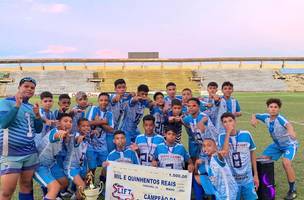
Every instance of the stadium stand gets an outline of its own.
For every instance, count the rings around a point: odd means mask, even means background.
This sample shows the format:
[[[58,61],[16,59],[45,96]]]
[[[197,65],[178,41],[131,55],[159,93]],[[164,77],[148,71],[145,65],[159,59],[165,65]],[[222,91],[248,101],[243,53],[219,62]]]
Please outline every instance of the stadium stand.
[[[284,81],[288,86],[288,90],[291,91],[304,91],[304,69],[285,68],[283,69],[274,71],[274,78],[280,80],[284,80]]]

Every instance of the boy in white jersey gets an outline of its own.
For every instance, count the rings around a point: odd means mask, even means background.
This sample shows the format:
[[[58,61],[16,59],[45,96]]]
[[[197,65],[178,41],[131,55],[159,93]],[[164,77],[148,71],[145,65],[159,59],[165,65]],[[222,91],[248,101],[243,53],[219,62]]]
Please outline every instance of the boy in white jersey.
[[[292,165],[292,161],[297,151],[298,146],[298,142],[296,138],[296,133],[291,123],[286,120],[280,113],[280,109],[282,105],[281,99],[269,98],[266,103],[268,113],[260,114],[254,114],[252,117],[251,123],[255,128],[258,123],[258,120],[265,123],[271,136],[274,142],[268,146],[264,151],[262,157],[274,160],[278,160],[282,155],[283,166],[286,173],[289,185],[289,190],[285,199],[288,200],[294,199],[297,197],[295,180],[296,178],[294,169]]]
[[[137,136],[135,140],[135,143],[131,145],[131,149],[138,152],[140,160],[142,165],[151,166],[152,161],[153,159],[153,155],[156,148],[158,144],[164,143],[164,139],[161,135],[157,134],[156,135],[154,131],[155,123],[155,118],[151,115],[145,115],[143,119],[143,126],[145,133]]]
[[[171,102],[173,99],[177,99],[181,101],[182,100],[182,96],[177,96],[176,93],[176,84],[172,82],[170,82],[166,84],[166,88],[167,96],[165,98],[165,108],[166,110],[171,108]]]
[[[215,196],[216,200],[236,200],[237,196],[238,187],[236,182],[231,172],[229,167],[226,163],[224,159],[228,152],[229,146],[229,139],[230,135],[227,131],[222,151],[218,151],[216,143],[212,138],[206,138],[203,143],[204,153],[209,157],[205,162],[201,159],[197,160],[195,165],[196,173],[200,174],[203,173],[202,177],[199,175],[195,175],[196,181],[201,185],[205,181],[204,177],[206,173],[213,186],[212,189]]]
[[[231,113],[224,113],[221,118],[225,131],[219,135],[219,139],[218,144],[219,148],[223,148],[226,136],[226,134],[229,134],[229,153],[225,158],[226,162],[229,166],[238,186],[238,195],[237,199],[240,200],[240,198],[253,200],[258,198],[255,190],[259,187],[259,182],[257,168],[255,151],[256,147],[250,132],[242,130],[237,130],[236,124],[235,115]]]

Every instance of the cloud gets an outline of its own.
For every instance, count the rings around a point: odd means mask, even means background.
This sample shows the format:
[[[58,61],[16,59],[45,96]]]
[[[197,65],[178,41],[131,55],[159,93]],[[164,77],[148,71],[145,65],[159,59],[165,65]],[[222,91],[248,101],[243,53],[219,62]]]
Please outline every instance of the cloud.
[[[36,53],[43,54],[57,54],[55,55],[62,54],[67,54],[77,52],[77,48],[73,47],[66,46],[60,45],[50,45],[46,48],[48,49],[41,50]]]
[[[98,50],[94,52],[94,56],[96,56],[102,58],[122,58],[127,56],[122,53],[118,51],[108,50]]]
[[[65,4],[58,3],[46,4],[37,3],[33,3],[32,8],[35,12],[36,11],[44,13],[54,13],[54,14],[58,13],[62,13],[66,12],[69,8],[69,6]]]

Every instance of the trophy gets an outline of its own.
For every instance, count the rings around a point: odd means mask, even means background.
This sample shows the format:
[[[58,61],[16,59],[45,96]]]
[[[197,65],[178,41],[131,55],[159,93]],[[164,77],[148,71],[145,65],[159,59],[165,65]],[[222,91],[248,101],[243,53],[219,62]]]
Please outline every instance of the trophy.
[[[97,200],[100,194],[103,190],[104,186],[104,183],[101,181],[99,185],[99,186],[96,187],[94,184],[94,176],[92,172],[91,171],[87,173],[86,179],[88,184],[89,182],[89,186],[87,188],[83,189],[84,188],[79,188],[79,191],[82,198],[86,200]]]

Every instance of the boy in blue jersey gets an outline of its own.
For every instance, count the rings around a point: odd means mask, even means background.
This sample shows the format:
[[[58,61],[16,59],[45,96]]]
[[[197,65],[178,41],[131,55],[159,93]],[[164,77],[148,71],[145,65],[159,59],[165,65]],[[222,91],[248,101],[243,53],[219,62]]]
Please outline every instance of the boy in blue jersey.
[[[136,136],[140,134],[138,127],[138,125],[144,113],[144,109],[150,107],[152,103],[152,102],[148,97],[148,95],[149,89],[147,85],[142,84],[138,86],[136,96],[132,97],[125,108],[125,113],[121,130],[125,132],[126,136],[126,146],[130,146],[131,142],[134,143],[135,141]]]
[[[36,81],[28,76],[20,80],[17,94],[13,97],[0,100],[0,145],[1,159],[0,157],[1,190],[0,199],[11,199],[19,179],[19,199],[24,200],[33,200],[33,194],[32,177],[35,169],[38,165],[38,157],[34,139],[36,133],[40,133],[42,131],[43,125],[39,112],[39,108],[38,104],[33,105],[29,103],[29,100],[34,94],[36,86]]]
[[[99,106],[93,106],[87,114],[87,118],[89,122],[92,129],[97,131],[97,135],[96,133],[91,140],[91,142],[88,147],[87,153],[88,163],[89,169],[95,174],[96,168],[102,166],[102,163],[106,160],[109,150],[113,150],[115,148],[113,144],[113,134],[114,128],[112,112],[108,111],[109,97],[109,93],[100,93],[98,97],[98,102]],[[108,151],[108,144],[110,148]]]
[[[41,140],[44,136],[46,134],[57,125],[56,124],[57,121],[54,114],[51,110],[51,109],[53,105],[53,97],[52,93],[48,92],[49,91],[45,91],[40,94],[41,104],[41,108],[39,109],[40,115],[43,121],[43,129],[41,133],[36,135],[35,140],[36,146],[38,145]]]
[[[182,120],[183,116],[182,109],[182,102],[177,99],[173,99],[171,102],[171,108],[168,112],[165,118],[165,126],[174,126],[176,131],[176,143],[181,143],[182,129]]]
[[[72,119],[70,115],[65,113],[60,116],[58,128],[52,129],[49,133],[45,135],[38,147],[37,147],[39,155],[39,166],[35,172],[35,176],[34,177],[37,182],[41,185],[47,188],[47,192],[45,196],[43,200],[56,199],[57,196],[60,190],[64,190],[68,185],[68,181],[65,175],[63,167],[56,162],[56,157],[62,149],[63,145],[64,139],[69,140],[72,126]]]
[[[115,148],[112,152],[110,152],[107,158],[107,160],[103,165],[105,167],[109,165],[109,162],[106,162],[108,161],[112,161],[121,162],[127,163],[140,165],[140,161],[137,155],[137,153],[130,149],[126,148],[126,136],[124,132],[119,130],[114,132],[114,142],[116,147]]]
[[[240,200],[241,198],[253,200],[258,198],[256,193],[259,183],[256,160],[256,156],[255,151],[256,147],[250,132],[242,130],[237,130],[236,125],[235,115],[232,113],[224,113],[221,118],[225,131],[219,135],[218,144],[219,148],[223,148],[225,139],[227,134],[229,134],[229,153],[225,158],[237,183],[238,187],[238,192],[237,199]]]
[[[163,136],[164,135],[165,117],[166,114],[164,110],[164,96],[162,92],[156,92],[153,96],[154,101],[153,104],[150,108],[150,114],[154,116],[155,120],[155,126],[154,131],[155,133]]]
[[[89,107],[88,98],[85,92],[81,91],[78,91],[75,96],[76,104],[72,109],[73,114],[74,113],[73,117],[72,134],[74,134],[78,131],[78,127],[77,123],[79,119],[84,118],[86,113],[87,108]]]
[[[76,185],[77,189],[76,195],[77,199],[81,199],[81,193],[86,186],[85,180],[88,170],[86,154],[87,148],[90,141],[90,136],[91,130],[90,125],[88,120],[84,118],[82,118],[78,120],[78,130],[79,130],[76,134],[71,137],[70,146],[68,149],[67,156],[64,163],[65,172],[70,180]]]
[[[220,102],[220,97],[221,96],[217,95],[218,88],[218,84],[215,82],[209,82],[207,86],[207,88],[208,96],[203,97],[202,100],[207,103],[206,104],[207,109],[203,112],[208,115],[211,121],[214,125],[216,128],[217,126],[217,118],[218,110]]]
[[[156,148],[158,144],[164,143],[164,139],[161,135],[157,134],[154,132],[155,122],[155,118],[151,115],[148,115],[144,116],[143,121],[144,134],[138,135],[135,140],[135,143],[131,145],[131,149],[138,152],[141,163],[141,165],[151,166],[152,161],[153,159],[153,155]]]
[[[233,85],[231,82],[227,81],[222,84],[222,91],[223,95],[220,100],[217,117],[216,127],[219,131],[220,132],[224,131],[224,128],[222,124],[221,119],[222,114],[226,113],[227,112],[231,113],[237,117],[241,116],[241,110],[240,106],[238,102],[235,98],[232,97],[233,89]]]
[[[187,110],[188,110],[187,108],[188,100],[192,98],[193,98],[192,91],[190,88],[184,88],[182,91],[182,100],[183,110],[182,108],[183,114],[187,114]],[[200,99],[199,98],[200,102],[200,111],[203,112],[206,110],[208,105],[204,100]]]
[[[124,79],[117,79],[114,83],[115,94],[110,96],[110,105],[109,103],[110,110],[113,114],[114,128],[115,130],[119,130],[121,128],[122,124],[122,120],[124,117],[125,111],[124,113],[125,107],[134,94],[130,93],[126,93],[127,88],[126,83]]]
[[[203,186],[206,191],[210,190],[212,194],[214,194],[216,200],[236,200],[237,196],[238,187],[236,182],[232,174],[229,166],[225,163],[224,157],[228,154],[229,146],[229,139],[230,135],[227,132],[224,143],[222,150],[218,151],[216,143],[212,138],[206,138],[203,142],[203,146],[204,152],[209,158],[204,160],[202,159],[198,159],[195,164],[195,169],[196,173],[195,178],[198,183]],[[212,185],[206,185],[206,181],[205,176],[207,175]],[[196,197],[196,199],[202,199],[197,197]]]
[[[166,110],[170,108],[171,108],[171,102],[173,99],[177,99],[181,101],[182,99],[182,97],[178,95],[176,95],[176,84],[172,82],[170,82],[166,84],[166,88],[167,96],[165,98],[165,106]]]
[[[62,114],[66,113],[70,113],[72,117],[72,113],[70,111],[71,99],[69,95],[67,94],[60,94],[59,97],[58,104],[59,108],[58,109],[54,111],[54,114],[57,120],[61,117]]]
[[[178,144],[174,141],[176,141],[176,132],[175,128],[171,126],[167,126],[166,128],[166,132],[165,137],[166,138],[165,143],[159,144],[156,148],[154,153],[154,157],[152,162],[152,166],[157,167],[173,169],[179,170],[183,170],[187,163],[187,168],[190,173],[192,173],[194,169],[194,166],[190,157],[184,146],[182,144]]]
[[[264,151],[262,157],[274,160],[278,160],[282,155],[283,166],[286,173],[289,185],[289,190],[285,199],[289,200],[297,197],[295,180],[296,178],[294,169],[292,165],[292,161],[297,151],[298,146],[298,142],[296,138],[296,134],[292,125],[287,119],[280,114],[280,110],[282,103],[280,99],[271,98],[266,101],[268,113],[260,114],[253,114],[251,122],[254,127],[258,124],[258,120],[265,123],[271,136],[274,142],[268,146]]]

